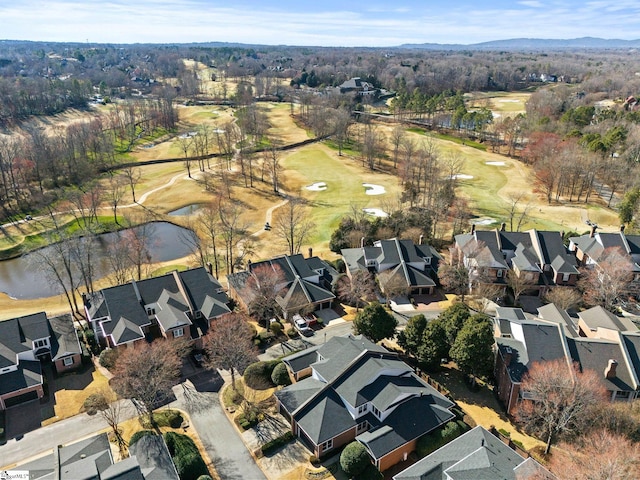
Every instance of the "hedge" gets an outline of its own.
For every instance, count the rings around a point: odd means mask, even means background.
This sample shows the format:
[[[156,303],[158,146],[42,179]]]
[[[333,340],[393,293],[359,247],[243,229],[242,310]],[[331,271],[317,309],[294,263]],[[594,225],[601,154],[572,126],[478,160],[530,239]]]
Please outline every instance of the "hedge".
[[[246,385],[256,390],[262,390],[274,387],[274,385],[271,379],[271,375],[275,367],[281,361],[277,360],[273,360],[269,361],[264,361],[253,363],[246,368],[244,372],[244,380]]]
[[[261,446],[261,450],[263,455],[267,455],[280,447],[285,445],[295,438],[294,434],[290,431],[287,431],[285,434],[270,441]]]
[[[107,348],[100,353],[99,357],[99,361],[100,365],[109,370],[114,369],[119,353],[117,349]]]
[[[160,427],[164,427],[179,428],[182,424],[184,420],[182,416],[179,411],[173,410],[167,410],[169,409],[153,413],[153,418],[156,425]],[[145,415],[138,418],[143,427],[148,429],[154,427],[149,423],[149,419],[148,415]]]
[[[367,451],[364,445],[357,441],[353,441],[345,447],[340,456],[340,465],[343,471],[352,477],[360,474],[371,464],[371,460]]]
[[[170,431],[164,434],[164,438],[175,465],[179,476],[181,480],[196,480],[203,475],[209,475],[206,465],[193,441],[190,437]]]
[[[442,428],[435,432],[433,432],[422,437],[418,440],[416,449],[419,456],[423,457],[431,453],[465,432],[468,428],[464,422],[460,421],[450,421]]]
[[[155,431],[149,430],[142,430],[134,433],[131,437],[129,441],[129,446],[130,446],[137,442],[138,440],[144,436],[149,435],[157,435]]]
[[[271,375],[271,379],[273,383],[279,386],[286,386],[291,384],[291,379],[287,368],[284,362],[279,362],[275,367]]]

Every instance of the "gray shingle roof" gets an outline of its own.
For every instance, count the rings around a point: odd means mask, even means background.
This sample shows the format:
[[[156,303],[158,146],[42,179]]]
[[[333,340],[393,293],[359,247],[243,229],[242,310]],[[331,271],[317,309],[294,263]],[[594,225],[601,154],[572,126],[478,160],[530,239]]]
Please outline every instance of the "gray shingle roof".
[[[55,360],[71,355],[79,354],[82,352],[74,324],[73,319],[70,314],[60,316],[49,319],[53,334],[51,340],[51,358]]]
[[[162,436],[158,435],[147,435],[142,437],[135,443],[129,447],[130,454],[136,458],[144,475],[145,480],[179,480],[179,478],[167,447]]]
[[[311,377],[308,377],[289,386],[285,389],[275,392],[275,395],[282,404],[283,404],[287,411],[292,412],[299,408],[303,404],[319,392],[325,385],[325,384]]]
[[[569,351],[572,359],[579,364],[581,371],[593,370],[601,378],[608,390],[635,391],[633,375],[629,370],[624,359],[624,354],[619,343],[606,340],[581,338],[568,338]],[[604,372],[610,359],[617,361],[616,374],[614,378],[608,379],[605,377]]]
[[[16,370],[0,375],[0,395],[2,395],[42,384],[43,381],[41,365],[39,361],[21,360]]]
[[[310,367],[312,363],[316,362],[318,358],[316,352],[321,346],[314,346],[283,358],[283,361],[289,368],[294,374],[306,368]]]
[[[579,318],[591,329],[604,328],[619,331],[638,331],[637,326],[630,320],[623,317],[619,317],[600,306],[596,306],[578,313]]]
[[[567,334],[573,337],[578,336],[578,331],[576,321],[566,311],[559,308],[555,304],[551,303],[538,308],[538,315],[544,320],[563,325]]]
[[[471,480],[516,480],[516,468],[523,463],[525,459],[503,443],[496,437],[482,427],[478,426],[457,438],[393,477],[394,480],[446,480],[450,479]]]
[[[203,268],[203,267],[176,273],[184,288],[181,293],[174,272],[161,276],[107,288],[93,294],[85,300],[91,319],[98,320],[105,317],[111,320],[101,322],[105,335],[112,335],[115,345],[143,338],[144,336],[142,328],[152,323],[145,309],[145,305],[159,304],[160,308],[156,309],[158,320],[165,330],[172,327],[192,325],[190,319],[185,313],[190,311],[189,303],[209,320],[229,312],[227,295],[222,291],[220,283]],[[200,330],[194,329],[192,333],[197,335]]]

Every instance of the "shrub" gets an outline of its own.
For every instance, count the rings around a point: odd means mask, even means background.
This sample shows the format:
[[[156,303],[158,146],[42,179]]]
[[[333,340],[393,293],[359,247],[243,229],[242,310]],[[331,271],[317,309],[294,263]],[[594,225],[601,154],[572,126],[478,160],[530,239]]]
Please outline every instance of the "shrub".
[[[444,427],[437,431],[424,436],[418,440],[416,449],[419,456],[423,457],[431,453],[460,435],[465,432],[466,429],[463,422],[449,421]]]
[[[319,458],[314,455],[310,455],[309,457],[309,461],[313,466],[317,466],[319,463]]]
[[[113,369],[117,361],[119,354],[117,349],[113,349],[107,348],[100,353],[99,360],[100,365],[109,370]]]
[[[275,450],[288,443],[295,438],[295,437],[291,431],[287,431],[285,434],[270,441],[263,445],[262,444],[261,450],[263,455],[267,455]]]
[[[289,338],[295,338],[299,336],[299,333],[295,328],[291,327],[286,330],[286,333]]]
[[[291,381],[288,370],[284,362],[279,362],[275,367],[271,375],[271,379],[273,383],[279,386],[283,386],[290,385]]]
[[[160,427],[164,427],[179,428],[182,424],[184,420],[182,416],[179,411],[173,410],[165,410],[153,413],[153,418],[156,425]],[[147,415],[138,418],[140,422],[144,428],[152,428],[153,426],[149,424],[149,419]]]
[[[144,436],[149,435],[157,435],[154,431],[150,430],[142,430],[134,433],[131,437],[129,441],[130,446],[137,442],[138,440]]]
[[[502,435],[506,437],[510,437],[510,432],[504,429],[500,428],[499,430],[498,428],[498,432],[502,434]]]
[[[354,441],[345,447],[340,456],[340,465],[344,472],[351,476],[357,476],[363,472],[371,463],[370,458],[365,447],[360,442]]]
[[[197,480],[198,476],[210,474],[197,448],[192,439],[187,436],[173,432],[165,432],[164,438],[181,480]]]
[[[108,402],[104,395],[99,393],[95,393],[90,395],[84,400],[83,405],[83,410],[89,415],[95,415],[98,411],[106,409],[108,406]]]
[[[275,367],[280,361],[276,360],[264,361],[254,363],[245,368],[244,377],[245,384],[251,388],[258,390],[263,390],[275,386],[271,379],[271,375]]]
[[[84,337],[89,349],[91,353],[96,354],[99,352],[99,346],[96,340],[94,331],[90,329],[84,331]]]
[[[281,333],[283,329],[283,325],[281,323],[277,322],[273,322],[270,326],[270,329],[273,334],[277,336]]]

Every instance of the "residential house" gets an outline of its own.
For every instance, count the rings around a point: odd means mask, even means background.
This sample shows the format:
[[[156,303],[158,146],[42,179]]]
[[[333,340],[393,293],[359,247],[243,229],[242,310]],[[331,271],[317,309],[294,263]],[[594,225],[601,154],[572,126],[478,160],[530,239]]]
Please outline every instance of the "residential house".
[[[481,426],[478,426],[458,437],[401,472],[393,476],[393,480],[456,480],[461,479],[540,480],[551,480],[557,478],[530,457],[525,458],[504,443],[496,436]]]
[[[141,341],[152,341],[157,338],[177,339],[182,338],[193,340],[196,348],[201,348],[201,339],[207,332],[212,321],[230,313],[229,300],[220,283],[205,269],[201,267],[180,272],[176,271],[161,276],[103,289],[85,297],[84,302],[86,315],[100,343],[108,347],[129,346]]]
[[[81,364],[81,348],[71,315],[65,315],[49,319],[44,312],[21,317],[0,321],[0,410],[16,404],[44,396],[43,386],[42,362],[52,362],[56,372],[61,373],[78,368]]]
[[[149,435],[142,437],[135,443],[129,447],[130,454],[128,458],[118,461],[114,459],[107,433],[103,433],[68,445],[60,445],[55,448],[53,453],[19,466],[17,470],[28,470],[30,479],[87,480],[180,480],[165,442],[161,435]]]
[[[629,285],[630,292],[637,296],[640,295],[640,235],[627,235],[623,224],[618,232],[613,233],[597,232],[597,225],[591,225],[590,233],[582,236],[570,238],[569,250],[575,253],[576,257],[580,264],[589,267],[596,267],[607,255],[609,251],[616,250],[622,254],[629,262],[629,271],[632,275],[632,279]]]
[[[561,359],[565,362],[569,373],[573,374],[575,365],[580,373],[589,370],[597,372],[609,394],[611,401],[629,401],[637,398],[640,385],[636,346],[640,347],[640,337],[637,330],[619,329],[606,311],[592,310],[587,316],[591,321],[600,311],[601,317],[595,330],[587,329],[593,334],[589,337],[581,336],[583,330],[581,317],[575,318],[553,305],[547,305],[539,309],[538,316],[526,315],[520,309],[498,308],[496,319],[496,338],[497,352],[495,368],[496,391],[509,413],[513,413],[519,401],[533,398],[520,388],[523,378],[533,364]],[[624,320],[620,325],[625,326]]]
[[[344,82],[338,86],[340,93],[350,93],[355,92],[359,96],[375,96],[379,91],[374,85],[368,82],[364,81],[359,77],[354,77]]]
[[[395,354],[361,336],[334,337],[324,344],[283,358],[293,378],[299,381],[275,393],[280,411],[290,422],[292,430],[316,456],[321,457],[336,452],[338,448],[355,440],[363,444],[379,470],[383,471],[406,458],[416,447],[417,440],[455,417],[450,410],[454,404],[417,376],[410,367]],[[311,376],[300,380],[306,370]]]
[[[477,274],[479,281],[487,282],[506,287],[506,277],[510,269],[530,285],[529,291],[540,296],[544,295],[549,288],[559,286],[574,287],[577,283],[579,274],[575,257],[566,249],[560,232],[532,230],[525,232],[506,232],[504,222],[501,228],[489,231],[477,231],[473,225],[471,233],[456,235],[455,246],[463,253],[465,266]]]
[[[294,314],[303,312],[308,313],[317,310],[331,308],[335,295],[331,290],[339,275],[336,270],[317,256],[311,256],[307,258],[300,254],[279,256],[272,259],[249,264],[248,270],[228,275],[229,293],[236,301],[246,309],[256,293],[247,285],[249,280],[255,272],[264,269],[281,278],[281,283],[276,287],[279,292],[276,296],[276,301],[281,309],[283,318],[289,318]]]
[[[425,244],[416,245],[412,240],[393,239],[375,241],[373,246],[363,246],[356,248],[342,249],[341,253],[345,262],[349,278],[357,271],[368,271],[376,275],[382,292],[405,290],[411,294],[432,294],[436,285],[438,263],[442,258],[434,248]]]

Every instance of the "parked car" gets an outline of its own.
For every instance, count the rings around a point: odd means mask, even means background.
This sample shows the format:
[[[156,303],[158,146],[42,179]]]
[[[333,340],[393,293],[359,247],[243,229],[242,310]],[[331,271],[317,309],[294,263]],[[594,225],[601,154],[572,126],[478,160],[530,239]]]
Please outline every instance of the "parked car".
[[[309,327],[306,320],[299,315],[294,315],[293,319],[294,327],[299,331],[301,335],[305,336],[309,336],[313,335],[314,331]]]
[[[199,352],[194,352],[193,354],[192,352],[192,357],[193,361],[197,367],[202,367],[203,365],[204,357],[203,353]]]

